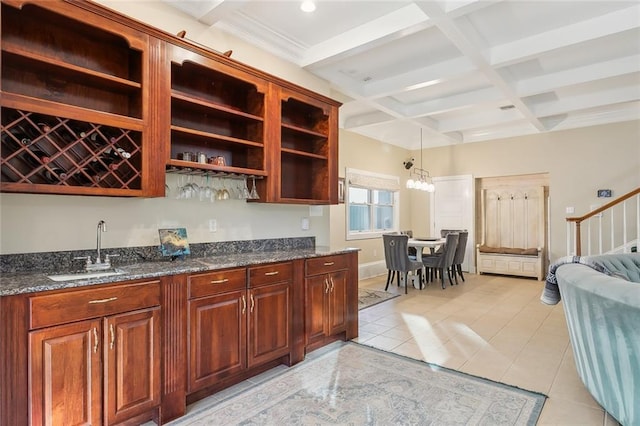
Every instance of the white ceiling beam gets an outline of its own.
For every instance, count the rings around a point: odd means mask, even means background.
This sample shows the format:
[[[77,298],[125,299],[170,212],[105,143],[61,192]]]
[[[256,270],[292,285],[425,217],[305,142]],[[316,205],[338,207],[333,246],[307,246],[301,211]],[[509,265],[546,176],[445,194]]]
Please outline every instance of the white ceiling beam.
[[[595,111],[583,111],[569,115],[566,119],[556,125],[553,130],[559,130],[577,128],[587,126],[637,120],[640,120],[640,102],[636,101],[603,108]]]
[[[570,97],[564,97],[560,99],[546,102],[542,102],[532,107],[537,116],[543,117],[556,115],[605,106],[613,104],[637,101],[640,99],[640,86],[630,86],[613,89],[600,91],[582,95],[578,95]]]
[[[461,131],[485,127],[501,125],[523,120],[523,116],[515,109],[505,111],[495,108],[495,109],[480,113],[468,114],[463,117],[452,118],[439,121],[438,130],[444,133],[455,131]]]
[[[516,85],[516,91],[521,96],[528,96],[551,91],[564,87],[620,76],[633,73],[640,72],[640,55],[633,55],[627,57],[606,61],[585,66],[546,74],[540,76],[519,81]]]
[[[462,54],[469,58],[478,69],[503,95],[509,103],[514,105],[533,126],[540,131],[545,131],[544,126],[515,92],[507,81],[490,65],[482,54],[479,47],[474,44],[442,10],[437,4],[428,1],[419,3],[421,8],[433,19],[436,26],[451,42]]]
[[[523,61],[546,52],[572,45],[585,42],[640,27],[640,4],[631,7],[613,12],[594,18],[538,34],[488,49],[487,54],[492,66],[504,66]]]
[[[470,91],[454,95],[408,105],[405,109],[407,116],[414,117],[426,115],[431,115],[461,109],[476,104],[492,103],[504,99],[504,95],[498,90],[493,87],[486,88]]]
[[[327,64],[331,60],[341,59],[345,53],[355,54],[365,49],[370,48],[370,44],[383,38],[387,43],[395,38],[400,38],[424,29],[430,26],[428,17],[414,4],[410,4],[397,10],[352,29],[332,38],[308,48],[298,65],[302,67],[313,67]]]
[[[211,26],[215,24],[221,20],[230,18],[235,11],[241,9],[249,0],[235,0],[231,1],[219,0],[212,0],[219,3],[213,8],[199,18],[199,21]]]
[[[346,118],[343,123],[343,128],[348,130],[356,128],[369,126],[382,123],[388,122],[395,121],[396,118],[389,115],[380,111],[376,111],[369,113],[365,114],[361,114]]]
[[[442,0],[443,7],[442,8],[452,19],[461,16],[466,15],[505,0]]]
[[[456,58],[425,67],[384,79],[362,84],[364,96],[372,98],[413,90],[442,82],[475,71],[476,69],[467,58],[463,57]]]

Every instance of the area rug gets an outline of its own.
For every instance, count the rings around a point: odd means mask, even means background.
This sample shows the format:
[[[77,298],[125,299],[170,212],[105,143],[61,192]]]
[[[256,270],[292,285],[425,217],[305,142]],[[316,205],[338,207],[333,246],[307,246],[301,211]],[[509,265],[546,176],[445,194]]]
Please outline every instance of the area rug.
[[[417,425],[535,425],[545,401],[544,395],[498,383],[350,342],[337,342],[327,351],[318,356],[311,355],[303,362],[266,381],[251,387],[218,403],[191,411],[170,425]]]
[[[373,306],[383,302],[394,298],[400,296],[399,294],[393,294],[382,291],[373,290],[362,288],[358,288],[358,310],[361,310],[371,306]]]

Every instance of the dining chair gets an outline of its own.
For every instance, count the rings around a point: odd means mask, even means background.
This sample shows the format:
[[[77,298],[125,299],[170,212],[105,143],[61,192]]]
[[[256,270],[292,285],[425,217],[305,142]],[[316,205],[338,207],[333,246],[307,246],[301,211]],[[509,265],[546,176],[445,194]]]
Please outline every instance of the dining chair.
[[[444,275],[446,270],[450,284],[453,285],[453,280],[451,274],[451,269],[458,242],[459,233],[449,232],[446,237],[442,252],[429,255],[423,256],[422,261],[424,265],[431,274],[432,282],[435,278],[434,272],[440,273],[442,288],[445,289]]]
[[[419,276],[420,284],[420,289],[422,289],[422,273],[423,263],[411,258],[408,253],[408,236],[401,234],[382,234],[386,265],[389,272],[385,290],[388,290],[391,274],[392,272],[397,274],[398,285],[400,285],[401,272],[403,274],[405,285],[405,294],[408,294],[408,273],[417,271]]]
[[[457,275],[461,275],[460,276],[463,282],[465,281],[462,270],[462,263],[464,262],[468,237],[468,231],[460,231],[457,245],[456,250],[451,268],[451,271],[454,277],[457,285],[458,283]]]
[[[417,249],[414,247],[408,247],[408,252],[410,256],[416,257],[414,260],[417,260],[417,253]],[[410,238],[413,238],[413,231],[411,230],[407,230],[403,231],[400,231],[400,233],[406,235]]]

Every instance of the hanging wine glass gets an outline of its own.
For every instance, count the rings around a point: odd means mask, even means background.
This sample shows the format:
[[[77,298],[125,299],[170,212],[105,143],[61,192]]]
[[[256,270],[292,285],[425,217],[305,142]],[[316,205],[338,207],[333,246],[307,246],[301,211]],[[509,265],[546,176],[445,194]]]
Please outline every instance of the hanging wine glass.
[[[249,199],[251,198],[251,194],[248,188],[247,183],[247,177],[245,176],[243,180],[243,187],[241,191],[240,190],[241,195],[240,199]]]
[[[252,176],[252,190],[251,188],[249,199],[258,199],[260,198],[256,188],[255,180],[255,176]]]

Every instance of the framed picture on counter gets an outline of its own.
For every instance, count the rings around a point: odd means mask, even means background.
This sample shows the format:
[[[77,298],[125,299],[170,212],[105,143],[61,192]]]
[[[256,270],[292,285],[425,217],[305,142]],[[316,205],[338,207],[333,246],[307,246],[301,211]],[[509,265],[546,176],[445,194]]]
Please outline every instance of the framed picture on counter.
[[[185,256],[190,254],[190,250],[188,242],[186,228],[173,228],[169,229],[159,229],[160,245],[160,249],[163,256],[172,257],[172,258]]]

